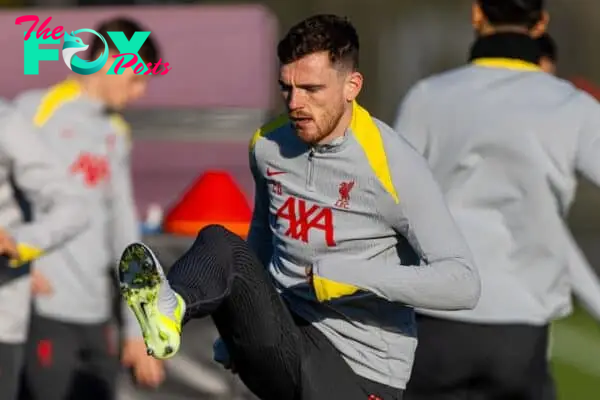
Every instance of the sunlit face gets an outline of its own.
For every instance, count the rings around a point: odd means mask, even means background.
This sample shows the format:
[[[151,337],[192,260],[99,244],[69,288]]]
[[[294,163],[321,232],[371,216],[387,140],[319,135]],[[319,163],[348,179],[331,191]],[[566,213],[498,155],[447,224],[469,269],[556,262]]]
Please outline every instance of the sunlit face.
[[[102,84],[102,92],[103,98],[107,105],[116,110],[120,110],[126,107],[129,103],[133,102],[143,96],[146,92],[149,79],[152,75],[135,74],[133,68],[126,68],[121,75],[106,75],[110,68],[114,68],[111,61],[113,53],[110,53],[109,60],[102,69],[95,74],[101,74]]]
[[[542,57],[540,60],[539,64],[541,68],[544,72],[552,74],[556,74],[556,66],[555,64],[550,58],[546,57]]]
[[[298,137],[303,141],[310,144],[320,143],[326,140],[335,129],[346,111],[358,94],[362,84],[362,77],[357,73],[332,64],[327,52],[318,52],[306,56],[296,61],[281,66],[279,82],[282,94],[288,110],[289,116],[296,130]]]

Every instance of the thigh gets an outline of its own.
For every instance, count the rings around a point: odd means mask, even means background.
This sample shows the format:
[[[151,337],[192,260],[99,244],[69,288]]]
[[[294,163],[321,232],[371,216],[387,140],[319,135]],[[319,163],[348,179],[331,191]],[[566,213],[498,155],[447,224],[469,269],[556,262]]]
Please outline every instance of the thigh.
[[[119,364],[116,332],[114,332],[114,326],[108,322],[104,324],[98,324],[82,325],[79,327],[82,340],[81,359],[80,365],[75,374],[70,397],[72,399],[108,400],[116,398],[116,383],[119,371]]]
[[[199,239],[203,245],[202,254],[221,264],[220,269],[229,270],[230,277],[229,290],[220,306],[212,316],[219,331],[228,348],[241,380],[262,400],[327,400],[331,399],[366,400],[369,394],[357,382],[356,377],[334,346],[315,328],[305,321],[294,317],[272,283],[271,276],[258,260],[244,240],[220,227],[202,230]]]
[[[77,365],[77,359],[79,348],[77,334],[71,325],[36,315],[32,315],[30,332],[26,348],[25,367],[25,379],[30,397],[35,400],[64,400],[69,392],[72,382],[72,378]]]
[[[2,394],[1,398],[8,400],[16,400],[18,396],[20,384],[21,371],[24,349],[22,344],[0,344],[0,393]]]
[[[501,399],[510,398],[516,400],[541,400],[545,398],[550,378],[549,364],[547,359],[548,327],[520,325],[503,325],[489,328],[493,330],[494,342],[490,343],[489,366],[489,399]]]
[[[210,226],[201,231],[192,247],[180,262],[194,265],[196,269],[207,270],[198,272],[194,279],[214,279],[214,286],[226,287],[225,293],[203,293],[206,299],[221,297],[220,303],[212,317],[219,332],[229,351],[240,378],[257,397],[267,400],[296,399],[300,383],[300,353],[301,335],[288,309],[275,289],[268,272],[261,264],[244,240],[220,226]],[[172,282],[171,273],[178,267],[177,262],[169,274],[169,281],[176,291],[178,285],[185,285],[185,282]]]
[[[416,351],[412,373],[406,389],[405,399],[410,400],[471,400],[470,394],[473,385],[473,381],[477,379],[477,354],[479,347],[476,329],[473,325],[460,322],[440,319],[417,314],[418,345]]]

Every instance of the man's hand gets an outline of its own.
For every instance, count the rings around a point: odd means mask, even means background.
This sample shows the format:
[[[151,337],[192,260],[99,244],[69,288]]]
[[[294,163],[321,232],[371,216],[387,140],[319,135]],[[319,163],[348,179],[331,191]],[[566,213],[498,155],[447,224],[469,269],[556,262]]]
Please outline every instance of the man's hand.
[[[45,276],[37,269],[33,268],[31,272],[31,291],[34,296],[47,296],[53,293],[53,289],[52,286]]]
[[[313,283],[313,273],[312,266],[307,266],[309,267],[305,267],[305,273],[308,284],[312,287]]]
[[[336,282],[320,276],[315,276],[312,265],[304,268],[307,282],[314,293],[318,301],[321,302],[333,300],[338,298],[355,294],[359,289],[358,287],[340,282]]]
[[[154,388],[158,387],[165,380],[165,374],[163,362],[147,355],[146,346],[142,338],[137,338],[133,339],[126,339],[123,351],[122,364],[127,367],[131,367],[137,383],[146,386]]]
[[[226,369],[235,374],[237,373],[237,369],[230,356],[229,352],[221,338],[218,338],[213,345],[213,360],[219,363]]]
[[[19,255],[16,244],[14,240],[5,230],[0,228],[0,255],[4,255],[12,259],[19,259]]]

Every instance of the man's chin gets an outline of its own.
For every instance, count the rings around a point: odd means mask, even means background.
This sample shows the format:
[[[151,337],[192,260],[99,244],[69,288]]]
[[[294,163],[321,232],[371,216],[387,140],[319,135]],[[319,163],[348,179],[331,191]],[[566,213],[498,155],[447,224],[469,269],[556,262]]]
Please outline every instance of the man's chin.
[[[301,141],[309,145],[313,145],[317,144],[320,140],[321,139],[318,133],[309,131],[300,130],[296,129],[296,134]]]

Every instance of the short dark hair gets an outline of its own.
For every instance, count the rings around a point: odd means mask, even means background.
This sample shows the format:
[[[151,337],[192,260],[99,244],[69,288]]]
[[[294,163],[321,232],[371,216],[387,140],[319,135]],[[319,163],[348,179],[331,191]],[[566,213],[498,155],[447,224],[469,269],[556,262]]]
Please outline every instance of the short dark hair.
[[[477,0],[489,22],[493,25],[497,26],[510,25],[523,26],[528,28],[532,28],[542,19],[544,8],[544,0]]]
[[[546,33],[536,39],[537,42],[543,57],[547,57],[554,62],[556,62],[558,58],[557,46],[553,38],[547,33]]]
[[[347,18],[329,14],[320,14],[308,18],[293,26],[279,43],[277,49],[279,61],[283,64],[288,64],[308,55],[319,52],[327,52],[332,64],[342,65],[353,70],[358,69],[359,55],[359,39],[356,29]]]
[[[103,22],[98,26],[94,30],[104,37],[110,50],[114,51],[118,51],[116,46],[108,34],[108,32],[112,32],[119,31],[124,33],[129,41],[136,31],[148,31],[148,29],[143,28],[139,23],[131,19],[124,17],[118,17]],[[157,63],[160,58],[160,52],[156,43],[150,35],[142,45],[138,52],[138,54],[145,63]],[[104,50],[104,44],[100,38],[95,35],[89,49],[91,57],[93,57]]]

